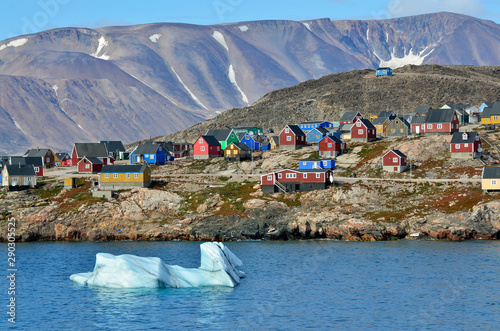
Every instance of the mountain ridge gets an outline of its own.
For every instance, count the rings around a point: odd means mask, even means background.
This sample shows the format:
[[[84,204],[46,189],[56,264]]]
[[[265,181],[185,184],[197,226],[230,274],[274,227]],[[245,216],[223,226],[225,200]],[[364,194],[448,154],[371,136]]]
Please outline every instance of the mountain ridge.
[[[81,28],[59,28],[0,41],[0,76],[25,78],[12,86],[5,82],[0,90],[0,106],[6,114],[0,120],[0,126],[8,132],[0,136],[0,153],[21,152],[30,147],[44,146],[67,151],[73,141],[106,139],[121,140],[127,143],[184,129],[230,109],[249,106],[268,92],[296,85],[301,82],[338,72],[371,68],[383,64],[399,66],[409,62],[417,64],[435,63],[485,65],[500,64],[500,26],[492,22],[452,13],[437,13],[395,19],[359,21],[353,20],[333,21],[329,19],[298,21],[281,21],[273,20],[242,22],[203,26],[179,23],[157,23],[93,29]],[[43,133],[37,134],[39,124],[32,115],[37,112],[47,113],[55,122],[45,122]],[[8,95],[17,95],[15,103]],[[62,135],[64,140],[55,139]]]

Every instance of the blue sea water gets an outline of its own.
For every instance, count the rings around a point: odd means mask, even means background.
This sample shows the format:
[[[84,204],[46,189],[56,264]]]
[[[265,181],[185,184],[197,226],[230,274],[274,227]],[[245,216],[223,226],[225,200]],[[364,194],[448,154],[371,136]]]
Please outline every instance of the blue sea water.
[[[325,329],[354,330],[379,329],[414,330],[498,330],[500,323],[500,242],[492,241],[443,242],[439,241],[347,242],[331,241],[298,241],[294,242],[231,242],[226,245],[243,261],[246,278],[235,288],[218,287],[183,289],[141,289],[129,290],[94,288],[73,284],[69,279],[70,274],[93,271],[96,252],[160,257],[165,263],[198,268],[200,261],[199,242],[120,242],[98,243],[19,243],[16,247],[17,266],[16,283],[16,330],[117,330],[242,329],[319,330]],[[1,314],[0,328],[13,327],[7,320],[8,301],[6,277],[2,277],[2,305],[5,312]]]

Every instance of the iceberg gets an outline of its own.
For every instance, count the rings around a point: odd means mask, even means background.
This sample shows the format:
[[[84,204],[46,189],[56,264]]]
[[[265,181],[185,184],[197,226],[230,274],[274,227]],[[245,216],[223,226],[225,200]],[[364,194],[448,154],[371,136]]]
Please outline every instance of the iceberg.
[[[235,287],[246,274],[238,269],[242,264],[241,260],[228,249],[224,244],[217,242],[208,242],[200,245],[201,253],[201,266],[197,268],[186,268],[175,265],[167,265],[158,257],[141,257],[133,255],[116,255],[105,253],[96,253],[96,262],[93,272],[71,274],[70,280],[81,285],[114,288],[178,288],[212,286],[224,286]]]

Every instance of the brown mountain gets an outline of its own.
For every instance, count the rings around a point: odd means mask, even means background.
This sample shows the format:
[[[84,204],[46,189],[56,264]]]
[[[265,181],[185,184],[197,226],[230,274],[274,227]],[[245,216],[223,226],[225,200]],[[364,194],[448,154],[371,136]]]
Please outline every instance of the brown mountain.
[[[177,131],[214,116],[230,108],[248,106],[269,92],[334,73],[387,65],[397,67],[409,64],[437,63],[442,64],[500,65],[500,27],[493,22],[450,13],[438,13],[380,21],[334,21],[322,19],[301,22],[287,21],[261,21],[205,26],[163,23],[94,29],[61,28],[0,41],[0,129],[0,153],[19,153],[30,147],[42,146],[68,150],[74,141],[106,139],[118,139],[128,142]]]
[[[252,106],[228,110],[214,118],[177,133],[159,138],[161,140],[187,141],[192,142],[208,129],[219,128],[223,125],[229,127],[253,125],[262,127],[266,130],[270,128],[278,132],[287,124],[297,124],[304,121],[323,120],[337,121],[345,111],[360,111],[364,116],[377,115],[384,110],[393,110],[400,115],[412,112],[417,106],[428,105],[436,109],[447,103],[456,104],[469,104],[479,106],[484,102],[491,102],[500,99],[500,66],[447,66],[427,65],[419,66],[409,65],[395,70],[393,77],[376,77],[375,70],[360,70],[329,75],[316,80],[310,80],[289,88],[278,90],[267,94]]]

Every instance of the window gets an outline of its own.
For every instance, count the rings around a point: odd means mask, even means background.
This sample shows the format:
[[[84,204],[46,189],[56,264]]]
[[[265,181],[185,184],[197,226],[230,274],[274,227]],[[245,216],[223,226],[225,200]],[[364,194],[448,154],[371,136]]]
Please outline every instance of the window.
[[[494,116],[494,120],[498,120],[498,116]]]
[[[287,127],[285,130],[285,133],[289,133],[289,129]]]
[[[139,173],[135,173],[134,176],[134,178],[137,178],[135,179],[139,178],[140,173],[139,175]]]
[[[303,173],[303,178],[306,179],[307,179],[307,175],[309,175],[307,173]]]
[[[305,166],[307,163],[308,162],[303,162],[301,163]]]
[[[358,134],[363,134],[364,130],[363,132],[363,129],[359,129],[358,132]]]
[[[442,129],[442,124],[437,124],[437,129]]]
[[[203,143],[203,139],[201,137],[199,140],[199,143]]]
[[[272,175],[268,175],[267,178],[268,181],[272,181]]]
[[[422,130],[424,130],[425,129],[425,125],[423,123],[421,126]]]
[[[90,169],[90,164],[85,164],[85,169]]]
[[[46,158],[46,162],[49,163],[50,162],[50,158]]]
[[[455,144],[455,148],[458,149],[460,149],[460,144]]]
[[[200,149],[200,151],[203,151],[201,152],[205,151],[205,146],[201,146]]]
[[[328,143],[328,148],[331,148],[332,147],[332,143]]]
[[[28,183],[31,183],[33,181],[33,177],[27,177]]]
[[[323,161],[323,166],[328,166],[328,161]]]
[[[291,136],[287,136],[286,139],[286,141],[291,141]]]
[[[12,182],[18,182],[19,178],[18,180],[18,177],[12,177]]]
[[[113,176],[113,178],[117,179],[118,177],[118,173],[114,173]]]
[[[286,176],[286,178],[296,178],[296,173],[287,173]]]
[[[320,173],[316,173],[316,178],[320,178],[321,176],[321,174]]]
[[[105,178],[109,178],[109,174],[107,172],[105,175]]]
[[[322,151],[320,151],[320,155],[323,156],[324,154],[324,152]]]
[[[492,180],[491,184],[493,185],[497,185],[497,180]]]
[[[393,162],[396,163],[398,162],[398,158],[397,157],[393,157]]]
[[[432,129],[432,124],[427,124],[427,129]]]
[[[357,122],[356,125],[357,127],[361,127],[361,123],[359,122]]]
[[[280,172],[278,175],[279,180],[280,179],[282,178],[282,174]]]
[[[404,129],[402,127],[400,130],[400,133],[404,133]]]
[[[131,178],[131,174],[129,173],[127,173],[126,176],[126,178]]]
[[[470,144],[467,143],[463,145],[465,146],[463,147],[468,148],[468,145]]]
[[[39,172],[39,167],[34,167],[34,170],[36,173]]]
[[[217,146],[217,151],[220,151],[220,146]]]

